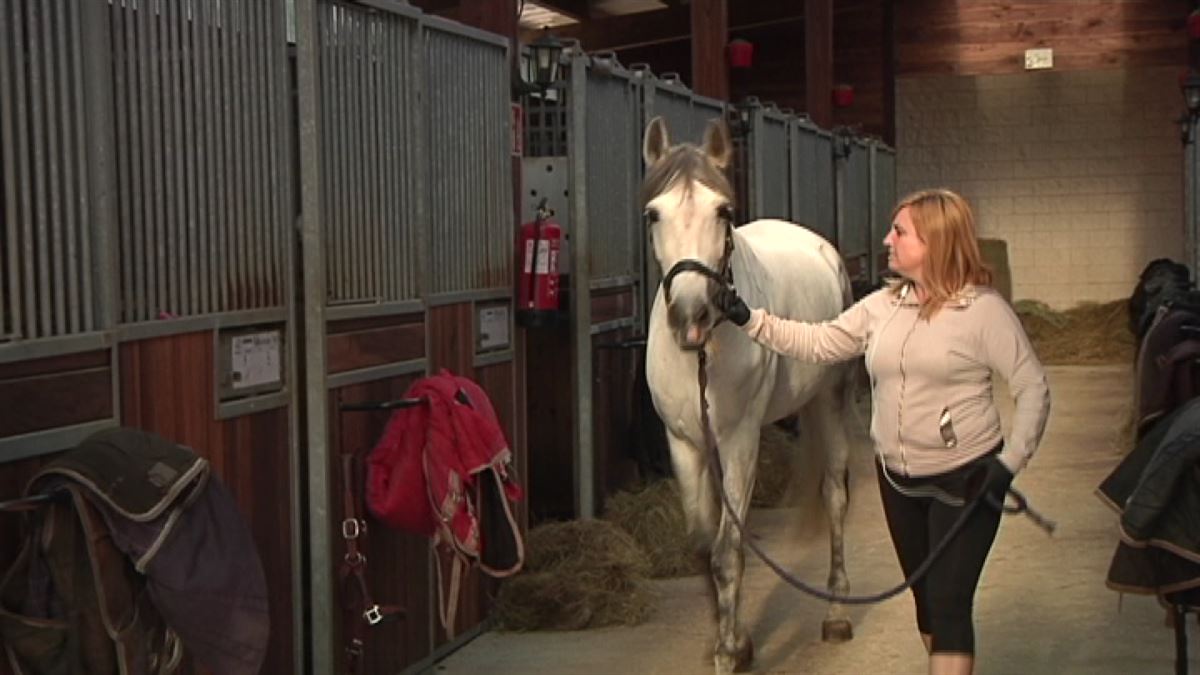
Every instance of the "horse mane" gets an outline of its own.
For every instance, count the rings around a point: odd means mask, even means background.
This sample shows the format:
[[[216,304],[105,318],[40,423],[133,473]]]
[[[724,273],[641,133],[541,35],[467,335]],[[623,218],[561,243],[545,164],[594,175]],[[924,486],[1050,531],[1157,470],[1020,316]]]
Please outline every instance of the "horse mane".
[[[661,159],[649,167],[641,188],[640,197],[642,208],[658,195],[667,191],[683,180],[685,193],[689,192],[693,183],[698,182],[713,190],[729,201],[733,202],[733,189],[724,173],[713,164],[702,150],[693,144],[685,143],[674,147]]]

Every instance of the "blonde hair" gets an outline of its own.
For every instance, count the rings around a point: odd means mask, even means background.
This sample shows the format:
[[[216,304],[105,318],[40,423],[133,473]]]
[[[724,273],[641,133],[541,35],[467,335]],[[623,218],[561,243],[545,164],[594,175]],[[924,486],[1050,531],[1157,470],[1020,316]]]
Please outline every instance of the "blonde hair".
[[[902,209],[907,208],[916,234],[927,246],[922,272],[926,300],[920,311],[920,317],[930,319],[945,303],[970,285],[992,285],[992,271],[983,261],[976,235],[975,219],[970,205],[963,197],[948,189],[929,189],[911,193],[899,201],[892,212],[893,222]],[[897,294],[904,283],[892,287]]]

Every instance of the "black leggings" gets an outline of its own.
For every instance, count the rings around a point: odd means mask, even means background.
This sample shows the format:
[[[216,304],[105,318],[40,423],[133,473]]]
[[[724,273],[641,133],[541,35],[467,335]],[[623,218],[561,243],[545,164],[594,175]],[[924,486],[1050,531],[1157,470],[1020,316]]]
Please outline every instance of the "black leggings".
[[[974,653],[975,642],[972,620],[973,598],[984,563],[997,533],[1001,512],[986,503],[979,503],[963,527],[922,578],[913,587],[918,627],[921,633],[932,636],[932,652]],[[911,497],[897,491],[882,473],[877,460],[876,467],[886,519],[893,543],[906,579],[921,565],[969,505],[975,491],[970,484],[982,469],[977,460],[953,471],[933,477],[905,478],[891,472],[891,478],[906,489],[934,485],[952,495],[966,498],[966,506],[951,506],[934,497]]]

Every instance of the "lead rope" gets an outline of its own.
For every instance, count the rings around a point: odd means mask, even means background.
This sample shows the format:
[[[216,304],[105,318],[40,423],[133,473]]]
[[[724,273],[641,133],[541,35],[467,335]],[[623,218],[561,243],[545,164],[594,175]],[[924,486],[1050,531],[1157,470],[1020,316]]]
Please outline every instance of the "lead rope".
[[[902,583],[890,589],[876,594],[859,596],[835,594],[807,584],[794,576],[767,555],[750,535],[730,500],[724,486],[724,476],[719,454],[719,448],[710,424],[709,407],[706,395],[707,383],[707,359],[706,346],[702,345],[698,352],[698,374],[701,424],[709,458],[709,464],[726,512],[741,534],[743,542],[771,569],[785,582],[804,593],[826,601],[854,605],[877,603],[895,596],[911,588],[927,571],[962,529],[984,495],[979,496],[971,501],[944,537],[920,566]],[[1047,532],[1052,533],[1056,525],[1030,509],[1024,496],[1010,487],[1009,492],[1017,501],[1016,506],[1010,507],[994,502],[989,497],[989,504],[1007,514],[1025,513]]]

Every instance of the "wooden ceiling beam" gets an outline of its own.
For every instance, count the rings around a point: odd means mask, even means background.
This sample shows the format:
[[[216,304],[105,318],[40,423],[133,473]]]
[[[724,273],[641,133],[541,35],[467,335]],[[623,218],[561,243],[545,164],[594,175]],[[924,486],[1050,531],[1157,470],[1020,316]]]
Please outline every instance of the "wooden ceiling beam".
[[[564,15],[581,22],[587,21],[592,15],[592,4],[591,0],[534,0],[536,4]]]

